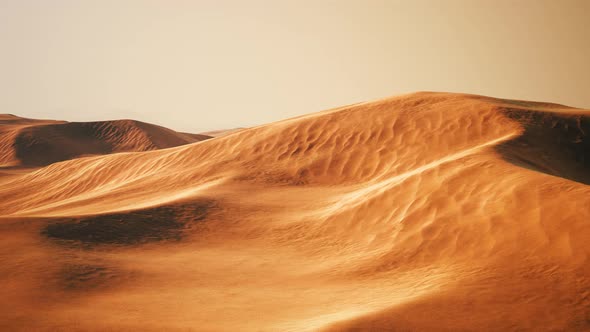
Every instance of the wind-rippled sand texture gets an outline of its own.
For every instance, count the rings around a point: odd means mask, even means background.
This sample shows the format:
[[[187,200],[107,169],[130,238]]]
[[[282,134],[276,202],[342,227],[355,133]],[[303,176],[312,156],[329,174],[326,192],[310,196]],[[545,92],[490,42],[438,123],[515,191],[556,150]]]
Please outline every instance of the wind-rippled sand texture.
[[[119,153],[76,159],[0,176],[0,279],[3,283],[0,328],[8,330],[87,331],[477,331],[529,331],[590,330],[590,177],[590,112],[554,104],[495,99],[481,96],[423,92],[349,106],[239,131],[202,142],[155,151]]]

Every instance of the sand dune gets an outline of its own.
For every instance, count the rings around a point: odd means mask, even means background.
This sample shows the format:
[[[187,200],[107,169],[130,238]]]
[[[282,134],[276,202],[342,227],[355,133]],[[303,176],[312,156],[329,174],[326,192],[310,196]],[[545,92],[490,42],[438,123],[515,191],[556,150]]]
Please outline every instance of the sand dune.
[[[211,137],[204,135],[179,133],[163,127],[138,121],[130,120],[103,121],[93,122],[71,122],[39,120],[20,118],[11,114],[0,115],[0,167],[12,167],[16,166],[33,167],[44,166],[56,162],[92,155],[103,155],[117,152],[144,151],[172,147],[192,143],[206,139]]]
[[[201,133],[203,135],[215,137],[219,137],[223,136],[236,132],[246,129],[244,128],[236,128],[232,129],[226,129],[210,131]]]
[[[248,129],[201,142],[153,151],[119,153],[74,159],[0,177],[0,279],[4,284],[0,312],[0,328],[8,330],[121,331],[133,330],[154,331],[529,331],[590,330],[590,244],[590,142],[590,112],[554,104],[497,99],[482,96],[423,92],[343,107]]]

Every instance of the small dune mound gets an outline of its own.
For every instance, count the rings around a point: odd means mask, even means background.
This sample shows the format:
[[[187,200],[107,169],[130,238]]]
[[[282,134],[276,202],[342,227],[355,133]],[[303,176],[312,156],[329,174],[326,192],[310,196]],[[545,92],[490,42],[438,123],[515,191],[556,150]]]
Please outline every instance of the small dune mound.
[[[13,114],[0,114],[0,124],[4,125],[5,124],[31,124],[52,123],[63,123],[63,121],[45,120],[43,120],[31,119],[17,116]]]
[[[179,146],[204,140],[211,137],[205,135],[180,133],[163,127],[138,121],[130,120],[101,121],[97,122],[53,122],[20,118],[12,115],[3,115],[0,119],[0,150],[2,154],[2,165],[11,166],[38,167],[61,161],[92,155],[101,155],[119,152],[132,152],[153,150]]]
[[[16,158],[15,142],[22,129],[31,126],[66,123],[62,121],[44,120],[39,120],[24,118],[11,114],[0,114],[0,168],[18,167],[20,165],[20,161]]]

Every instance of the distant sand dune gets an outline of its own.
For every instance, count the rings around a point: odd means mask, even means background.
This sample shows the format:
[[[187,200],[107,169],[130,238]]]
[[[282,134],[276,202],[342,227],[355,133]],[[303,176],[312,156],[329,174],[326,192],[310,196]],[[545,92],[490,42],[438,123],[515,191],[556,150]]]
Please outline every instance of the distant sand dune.
[[[217,130],[206,132],[201,133],[201,135],[203,135],[215,137],[219,137],[223,136],[236,132],[246,129],[244,128],[235,128],[233,129]]]
[[[56,162],[40,168],[0,176],[0,280],[3,284],[0,327],[7,330],[178,331],[590,331],[590,177],[590,111],[553,104],[498,99],[474,95],[422,92],[338,108],[239,131],[210,140],[158,150],[153,148],[179,144],[182,136],[126,121],[111,129],[108,125],[56,124],[18,128],[18,133],[47,138],[47,144],[71,151],[92,147],[99,155],[123,150],[144,151],[116,153]],[[112,142],[107,149],[92,139],[68,146],[78,127],[98,128],[100,142]],[[56,158],[53,152],[30,164],[40,165]],[[129,125],[134,128],[121,137],[120,130]]]
[[[90,122],[65,122],[25,119],[10,115],[0,115],[0,158],[1,166],[22,166],[29,167],[44,166],[52,163],[90,155],[102,155],[117,152],[144,151],[172,147],[200,141],[211,137],[205,135],[187,134],[175,132],[167,128],[132,120],[125,120]]]

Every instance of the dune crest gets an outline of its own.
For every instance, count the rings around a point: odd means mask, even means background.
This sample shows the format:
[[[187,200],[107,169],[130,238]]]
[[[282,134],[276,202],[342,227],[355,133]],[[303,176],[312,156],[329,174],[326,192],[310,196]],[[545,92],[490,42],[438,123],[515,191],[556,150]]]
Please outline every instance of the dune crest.
[[[588,330],[590,310],[590,223],[589,150],[590,112],[554,104],[508,100],[464,94],[421,92],[338,108],[239,131],[210,140],[160,150],[120,153],[63,161],[30,171],[0,178],[0,234],[9,240],[0,243],[0,278],[7,286],[0,314],[0,326],[14,330],[108,330],[381,331]],[[133,150],[152,150],[150,145],[134,145]]]

